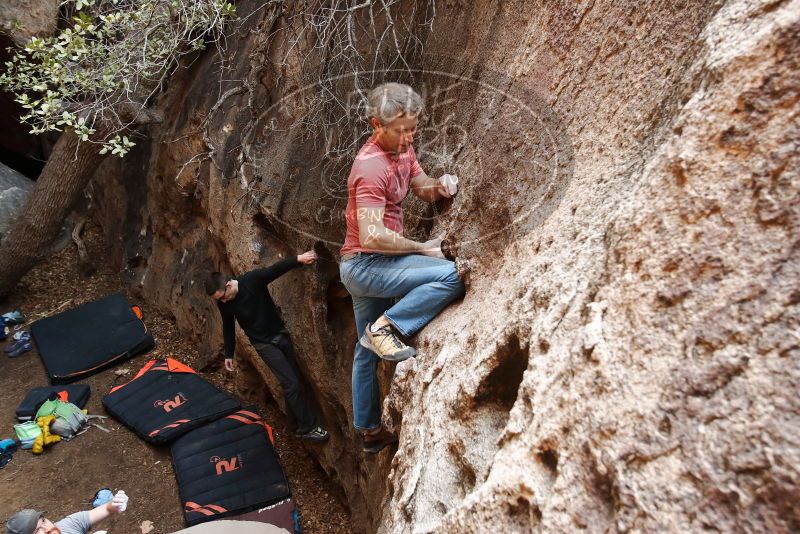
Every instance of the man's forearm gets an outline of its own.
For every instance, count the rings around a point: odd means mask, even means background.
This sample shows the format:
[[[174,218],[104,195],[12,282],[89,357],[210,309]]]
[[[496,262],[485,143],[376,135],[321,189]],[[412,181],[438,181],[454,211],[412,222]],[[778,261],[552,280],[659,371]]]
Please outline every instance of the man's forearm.
[[[273,264],[269,267],[255,270],[253,272],[258,278],[259,282],[268,284],[293,269],[301,266],[301,265],[296,256],[291,256]]]
[[[235,335],[235,326],[233,318],[222,314],[223,326],[223,341],[224,351],[226,358],[233,358],[236,340]]]
[[[418,178],[418,183],[414,190],[414,195],[426,202],[434,202],[444,198],[440,190],[440,184],[438,180],[431,178],[426,175],[424,175]]]
[[[104,520],[116,512],[110,501],[93,509],[89,511],[89,518],[92,526],[94,526],[98,523]]]
[[[224,338],[223,349],[226,358],[230,359],[234,357],[235,349],[235,337],[231,340]]]
[[[370,229],[368,237],[362,241],[362,247],[372,251],[388,254],[405,254],[422,252],[425,248],[425,244],[404,237],[400,234],[384,227],[375,227]]]

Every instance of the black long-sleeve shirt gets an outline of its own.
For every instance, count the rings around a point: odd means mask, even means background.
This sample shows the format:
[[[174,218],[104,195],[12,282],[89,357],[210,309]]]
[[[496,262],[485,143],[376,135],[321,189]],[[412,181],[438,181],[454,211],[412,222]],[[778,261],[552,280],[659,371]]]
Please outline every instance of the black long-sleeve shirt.
[[[237,278],[238,284],[238,292],[236,296],[227,302],[217,301],[223,324],[224,350],[226,358],[233,358],[235,347],[235,319],[253,344],[264,344],[268,343],[285,328],[284,324],[267,289],[268,284],[292,269],[301,265],[298,261],[296,255],[276,263],[269,267],[250,271]]]

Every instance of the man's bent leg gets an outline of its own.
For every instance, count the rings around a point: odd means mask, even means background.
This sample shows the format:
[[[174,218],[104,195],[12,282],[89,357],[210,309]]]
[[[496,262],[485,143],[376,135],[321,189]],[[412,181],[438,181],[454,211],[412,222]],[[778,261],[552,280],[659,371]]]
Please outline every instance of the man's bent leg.
[[[354,425],[358,430],[371,430],[381,426],[381,411],[379,387],[376,372],[379,359],[375,353],[367,349],[356,340],[352,374],[352,386]],[[392,299],[365,297],[352,295],[358,340],[362,336],[367,323],[372,322],[382,315],[384,311],[392,305]]]
[[[441,278],[417,287],[409,292],[384,314],[391,324],[404,336],[411,336],[420,330],[446,307],[455,300],[465,294],[465,286],[458,276],[455,266],[452,262],[450,266],[443,269]]]
[[[298,430],[303,431],[312,428],[315,424],[315,418],[312,410],[303,395],[299,373],[287,355],[277,346],[270,344],[256,346],[258,353],[276,377],[281,385],[287,410],[291,411],[296,420]]]
[[[383,314],[402,335],[411,336],[423,327],[451,302],[464,294],[465,288],[458,276],[454,262],[447,260],[418,255],[395,256],[380,256],[366,267],[376,275],[367,290],[377,296],[402,298]]]

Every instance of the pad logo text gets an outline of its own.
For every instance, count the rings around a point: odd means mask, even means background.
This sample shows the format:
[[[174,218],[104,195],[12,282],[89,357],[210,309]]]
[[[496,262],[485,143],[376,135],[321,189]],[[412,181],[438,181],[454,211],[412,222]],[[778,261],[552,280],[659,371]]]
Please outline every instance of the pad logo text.
[[[179,393],[172,399],[162,400],[158,400],[154,402],[154,407],[162,407],[164,411],[168,413],[185,403],[187,400],[185,396],[181,393]]]
[[[215,464],[216,475],[221,475],[224,473],[234,471],[240,469],[242,466],[241,455],[237,455],[229,459],[225,459],[218,456],[213,456],[210,458],[210,462]]]

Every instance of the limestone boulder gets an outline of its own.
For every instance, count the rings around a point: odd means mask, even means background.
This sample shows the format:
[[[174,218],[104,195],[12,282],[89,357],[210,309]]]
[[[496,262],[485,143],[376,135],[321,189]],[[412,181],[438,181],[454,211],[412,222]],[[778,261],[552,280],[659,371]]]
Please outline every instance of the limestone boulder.
[[[219,58],[210,53],[174,76],[161,101],[166,119],[124,164],[106,164],[93,186],[98,218],[116,247],[114,257],[151,304],[170,310],[210,363],[219,356],[221,321],[198,283],[210,269],[239,273],[315,247],[321,262],[285,275],[270,288],[296,341],[301,366],[333,437],[327,446],[310,448],[320,465],[341,484],[357,531],[396,533],[449,532],[684,532],[705,531],[790,532],[800,530],[800,400],[800,295],[799,52],[800,0],[632,1],[552,2],[438,2],[433,25],[407,44],[422,49],[405,77],[422,92],[428,106],[415,142],[423,166],[432,176],[448,171],[459,174],[461,190],[454,200],[431,206],[409,200],[406,232],[417,237],[442,234],[468,286],[466,297],[442,313],[414,339],[419,358],[398,366],[379,366],[386,424],[400,433],[400,447],[369,458],[362,455],[352,425],[350,378],[354,333],[351,302],[338,277],[337,252],[343,236],[343,192],[353,148],[365,139],[356,104],[326,117],[342,123],[339,138],[307,121],[321,89],[301,74],[306,65],[284,51],[313,54],[313,41],[295,41],[297,19],[246,1],[236,3],[244,23],[226,57],[232,70],[219,80]],[[242,393],[280,397],[279,388],[239,333]],[[369,32],[357,42],[368,51],[374,37]],[[342,95],[359,93],[341,81]]]
[[[0,241],[6,233],[24,204],[33,185],[33,181],[4,164],[0,163]]]

